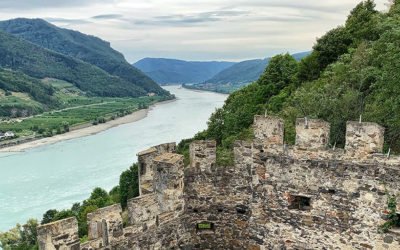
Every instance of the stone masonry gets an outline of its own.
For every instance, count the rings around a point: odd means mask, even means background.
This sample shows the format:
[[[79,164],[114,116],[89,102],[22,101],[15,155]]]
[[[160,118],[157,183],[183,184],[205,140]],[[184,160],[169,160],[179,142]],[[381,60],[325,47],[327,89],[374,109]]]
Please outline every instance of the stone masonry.
[[[39,249],[256,249],[400,249],[400,230],[393,228],[387,233],[381,233],[378,229],[388,218],[386,190],[393,194],[400,193],[400,157],[382,155],[384,129],[376,123],[347,122],[345,149],[330,149],[328,145],[330,133],[330,124],[324,121],[308,119],[296,119],[296,142],[294,146],[283,145],[284,126],[282,118],[267,116],[254,116],[254,141],[236,141],[234,145],[234,167],[221,167],[216,165],[216,143],[212,141],[195,141],[190,146],[190,166],[183,166],[183,156],[175,153],[175,144],[161,144],[138,154],[139,169],[140,196],[128,201],[129,226],[122,228],[122,210],[119,204],[100,209],[88,215],[89,242],[79,244],[76,218],[71,218],[44,225],[38,227]]]

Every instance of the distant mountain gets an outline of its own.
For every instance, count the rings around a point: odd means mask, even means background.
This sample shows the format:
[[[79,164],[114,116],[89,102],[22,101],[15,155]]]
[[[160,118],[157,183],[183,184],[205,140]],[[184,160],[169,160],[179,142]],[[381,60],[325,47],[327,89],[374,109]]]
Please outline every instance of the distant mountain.
[[[49,50],[6,32],[0,30],[0,66],[6,68],[22,72],[27,75],[35,78],[42,79],[47,77],[68,81],[89,95],[101,96],[120,97],[126,96],[135,97],[146,95],[146,91],[144,89],[116,76],[111,75],[105,71],[93,65],[72,57],[68,56]]]
[[[141,71],[129,64],[121,53],[111,48],[110,43],[93,36],[87,35],[76,31],[60,28],[41,19],[31,19],[19,18],[0,22],[0,29],[29,41],[36,44],[59,53],[76,58],[96,66],[102,69],[112,75],[117,76],[123,80],[127,86],[132,85],[131,88],[142,89],[148,92],[154,92],[158,94],[168,94],[163,89]]]
[[[257,59],[244,61],[237,63],[215,75],[215,76],[205,82],[208,83],[219,84],[234,83],[232,84],[239,83],[244,83],[256,81],[259,77],[264,71],[269,62],[270,58],[264,59]]]
[[[157,58],[144,58],[133,64],[136,67],[145,73],[155,81],[160,84],[181,83],[198,83],[203,82],[208,79],[217,74],[223,70],[235,64],[234,62],[222,62],[212,61],[208,62],[186,61],[173,59]]]
[[[213,77],[205,81],[205,83],[212,84],[232,84],[249,83],[257,80],[264,71],[268,64],[268,63],[271,58],[264,59],[259,59],[243,61],[233,65],[217,74]],[[299,60],[312,52],[302,52],[291,55],[296,59]]]

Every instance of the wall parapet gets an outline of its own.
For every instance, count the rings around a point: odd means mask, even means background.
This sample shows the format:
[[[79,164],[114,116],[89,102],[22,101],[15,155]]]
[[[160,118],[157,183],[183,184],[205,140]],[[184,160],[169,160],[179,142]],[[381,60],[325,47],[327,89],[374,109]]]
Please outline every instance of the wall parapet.
[[[345,149],[329,149],[330,124],[325,121],[301,118],[296,120],[296,145],[283,144],[284,121],[278,117],[254,116],[254,141],[234,141],[234,166],[216,167],[216,141],[194,141],[190,146],[190,166],[184,167],[183,156],[175,153],[175,144],[161,144],[137,154],[140,165],[141,195],[128,201],[128,214],[130,226],[122,228],[122,210],[119,204],[100,209],[88,215],[89,242],[79,244],[76,218],[71,218],[39,227],[39,245],[40,249],[154,249],[171,248],[204,249],[312,249],[317,248],[400,249],[400,236],[392,234],[377,234],[377,228],[387,220],[385,188],[396,193],[400,192],[400,156],[387,157],[381,153],[384,141],[384,128],[374,123],[347,122]]]
[[[37,230],[38,234],[38,241],[39,249],[45,250],[62,249],[67,249],[76,250],[80,249],[80,243],[78,235],[78,220],[74,217],[61,220],[47,224],[38,226]]]

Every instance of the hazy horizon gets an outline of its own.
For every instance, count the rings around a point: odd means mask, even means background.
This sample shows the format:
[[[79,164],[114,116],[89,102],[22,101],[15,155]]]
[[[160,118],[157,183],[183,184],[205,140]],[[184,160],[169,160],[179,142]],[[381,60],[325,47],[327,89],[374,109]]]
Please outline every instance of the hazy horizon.
[[[274,0],[222,0],[194,2],[175,0],[151,0],[145,1],[129,0],[84,0],[58,1],[44,0],[39,3],[21,0],[4,0],[0,4],[1,21],[19,17],[30,18],[42,18],[60,27],[76,30],[86,34],[93,35],[110,42],[113,48],[123,53],[126,59],[132,64],[145,57],[158,58],[170,58],[191,61],[238,61],[267,58],[279,53],[288,52],[292,54],[311,50],[316,38],[321,36],[327,31],[344,23],[349,13],[360,0],[336,0],[318,1],[306,0],[299,3],[287,0],[278,1]],[[385,10],[388,0],[376,0],[377,10]]]

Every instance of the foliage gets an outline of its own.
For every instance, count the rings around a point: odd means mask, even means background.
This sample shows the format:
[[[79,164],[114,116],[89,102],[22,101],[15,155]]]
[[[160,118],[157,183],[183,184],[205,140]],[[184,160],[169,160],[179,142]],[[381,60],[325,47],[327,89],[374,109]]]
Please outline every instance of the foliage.
[[[388,190],[386,188],[385,192],[386,192],[388,212],[389,212],[388,216],[388,220],[382,225],[379,228],[382,232],[387,233],[391,227],[396,226],[400,226],[400,222],[398,214],[396,213],[397,203],[396,196],[390,194]]]
[[[0,66],[11,69],[16,71],[20,71],[32,77],[42,79],[48,77],[67,81],[75,85],[75,86],[89,95],[96,96],[121,97],[136,97],[146,95],[146,91],[142,88],[132,84],[125,80],[109,74],[103,70],[95,66],[72,57],[61,54],[44,48],[0,30]]]
[[[195,84],[191,85],[185,85],[186,88],[210,91],[229,94],[244,87],[257,80],[264,71],[269,62],[272,59],[270,58],[263,59],[249,60],[237,63],[226,69],[222,71],[210,79],[202,83]],[[297,60],[301,59],[308,55],[311,52],[304,52],[291,55]]]
[[[117,77],[113,78],[107,77],[111,81],[106,84],[113,86],[112,79],[115,81],[124,80],[122,82],[126,84],[124,87],[127,91],[128,96],[135,96],[145,94],[141,91],[152,92],[162,95],[169,95],[169,93],[163,89],[142,72],[128,63],[122,54],[111,48],[109,42],[104,41],[96,37],[88,35],[72,30],[60,28],[41,19],[32,19],[19,18],[0,22],[0,29],[15,35],[43,47],[67,56],[73,57],[96,66],[110,74]],[[118,96],[127,96],[120,92],[118,91]],[[117,92],[114,92],[112,96],[116,96]],[[103,92],[102,96],[109,95]],[[90,84],[96,84],[93,80]],[[103,78],[107,75],[103,73]],[[102,91],[107,91],[104,87]],[[134,91],[138,93],[131,92]]]
[[[139,192],[138,173],[138,165],[139,164],[135,163],[127,170],[121,173],[120,177],[119,186],[121,204],[124,209],[127,205],[127,200],[139,196]]]
[[[55,216],[57,215],[58,211],[55,209],[51,209],[47,211],[46,211],[44,215],[43,213],[43,217],[41,221],[41,224],[46,224],[52,222]]]
[[[0,233],[0,247],[4,250],[10,250],[15,249],[28,250],[26,249],[34,250],[38,249],[37,240],[37,231],[38,221],[34,219],[29,219],[22,227],[19,223],[13,228],[8,231],[9,232]]]
[[[373,41],[377,39],[379,35],[375,28],[377,21],[376,19],[378,11],[375,10],[375,4],[373,0],[365,0],[367,1],[360,2],[351,12],[346,22],[346,29],[351,35],[355,42],[359,42],[365,40]]]
[[[267,108],[268,114],[282,117],[285,121],[285,142],[291,144],[295,142],[295,122],[296,118],[305,116],[325,120],[331,123],[331,146],[335,145],[341,147],[345,144],[346,121],[353,120],[358,120],[361,114],[364,121],[377,122],[385,127],[385,149],[391,148],[393,152],[400,152],[400,143],[398,139],[400,135],[400,86],[398,82],[400,71],[398,67],[400,63],[400,15],[395,14],[398,7],[397,1],[388,13],[380,13],[375,10],[373,1],[363,1],[350,14],[345,26],[333,29],[317,40],[313,52],[297,64],[289,55],[279,55],[271,59],[264,73],[260,76],[259,80],[231,94],[221,109],[217,109],[211,116],[208,122],[208,128],[191,139],[183,140],[178,146],[179,152],[188,155],[188,144],[195,139],[213,139],[217,141],[218,161],[224,164],[231,164],[233,159],[229,157],[227,143],[230,138],[240,138],[241,132],[251,128],[254,114],[263,114]]]
[[[52,220],[53,222],[56,221],[64,219],[75,216],[75,213],[68,209],[69,210],[63,210],[59,212],[56,213],[58,214],[55,214]],[[44,219],[43,217],[42,221]]]
[[[34,132],[38,135],[42,136],[46,135],[48,136],[53,134],[59,129],[61,133],[68,132],[70,128],[76,126],[84,124],[91,123],[96,120],[98,122],[99,117],[101,122],[105,122],[106,120],[110,120],[111,116],[124,116],[134,111],[138,110],[140,102],[143,105],[150,105],[159,101],[165,100],[167,98],[156,96],[151,97],[135,98],[120,98],[80,97],[63,97],[63,101],[69,102],[66,109],[55,111],[49,111],[36,116],[25,119],[21,122],[0,123],[0,131],[7,131],[11,130],[22,136],[27,133],[31,134]],[[70,105],[73,107],[68,107]]]

